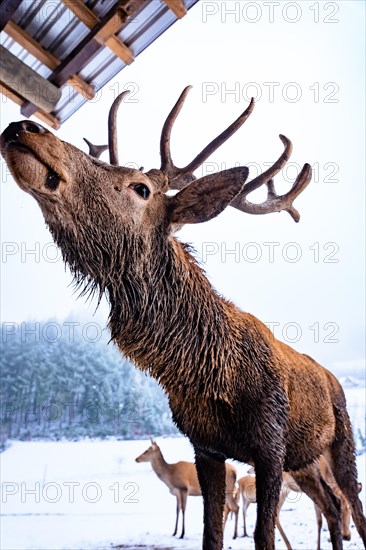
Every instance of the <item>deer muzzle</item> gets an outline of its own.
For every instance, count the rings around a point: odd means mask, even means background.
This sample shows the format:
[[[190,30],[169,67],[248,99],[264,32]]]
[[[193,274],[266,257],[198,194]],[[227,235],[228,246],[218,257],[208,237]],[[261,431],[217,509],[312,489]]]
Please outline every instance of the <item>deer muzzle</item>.
[[[58,148],[59,150],[61,142],[53,134],[37,123],[26,120],[11,123],[4,131],[0,137],[0,150],[10,169],[15,179],[22,189],[29,191],[29,187],[34,190],[44,188],[45,190],[54,191],[58,187],[61,177],[59,168],[57,165],[60,159]]]
[[[45,128],[38,124],[27,120],[22,120],[24,121],[13,122],[5,129],[0,138],[0,145],[2,153],[6,155],[6,151],[11,150],[19,150],[33,152],[22,140],[22,136],[24,132],[28,132],[36,134],[40,134],[49,133]]]

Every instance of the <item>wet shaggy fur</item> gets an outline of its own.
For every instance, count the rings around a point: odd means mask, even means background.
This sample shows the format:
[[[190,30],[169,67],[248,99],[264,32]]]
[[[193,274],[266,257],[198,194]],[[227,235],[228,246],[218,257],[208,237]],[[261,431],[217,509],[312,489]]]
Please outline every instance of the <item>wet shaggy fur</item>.
[[[199,179],[172,199],[164,193],[164,180],[130,169],[113,167],[92,159],[75,148],[58,140],[51,133],[41,134],[22,132],[22,139],[37,155],[14,151],[3,153],[18,184],[38,201],[50,230],[78,284],[85,284],[84,291],[105,293],[110,303],[109,325],[113,339],[123,354],[132,360],[137,367],[155,377],[167,393],[174,420],[182,433],[188,436],[194,446],[197,470],[204,500],[203,550],[220,550],[222,546],[222,520],[225,497],[225,458],[254,463],[256,472],[257,518],[255,541],[257,550],[273,550],[275,517],[284,469],[290,471],[301,489],[315,501],[327,519],[334,550],[342,549],[342,543],[339,501],[324,481],[314,460],[325,453],[337,482],[348,500],[358,532],[366,544],[366,524],[359,498],[352,431],[341,386],[333,375],[309,357],[276,340],[264,324],[222,297],[213,289],[187,246],[179,242],[173,235],[174,228],[186,222],[202,221],[219,213],[240,191],[248,170],[227,171],[225,183],[210,176],[201,184]],[[150,200],[144,201],[135,195],[129,184],[136,181],[146,183],[151,191]],[[55,191],[45,188],[45,166],[60,175],[60,184]],[[41,162],[40,169],[33,177],[27,175]]]

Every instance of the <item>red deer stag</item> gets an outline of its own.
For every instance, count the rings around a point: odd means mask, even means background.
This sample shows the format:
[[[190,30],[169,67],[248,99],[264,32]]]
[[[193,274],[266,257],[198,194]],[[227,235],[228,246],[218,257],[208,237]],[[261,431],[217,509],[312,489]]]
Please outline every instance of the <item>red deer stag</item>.
[[[183,168],[174,166],[170,150],[171,130],[188,92],[186,87],[164,123],[160,146],[162,167],[146,172],[118,165],[115,125],[117,107],[123,96],[119,96],[112,106],[109,118],[109,136],[110,164],[95,159],[60,139],[40,125],[27,120],[9,124],[1,136],[2,153],[18,185],[36,199],[53,236],[83,293],[106,293],[110,306],[109,326],[112,338],[124,355],[159,381],[167,394],[175,423],[195,448],[195,460],[204,501],[203,550],[222,549],[225,491],[225,458],[255,463],[257,497],[256,550],[273,550],[276,512],[284,470],[293,472],[296,484],[315,501],[326,517],[334,550],[342,549],[342,540],[339,501],[324,481],[313,461],[328,447],[336,480],[349,502],[357,529],[366,545],[366,523],[358,493],[354,443],[343,391],[335,377],[311,358],[296,351],[274,338],[267,326],[222,297],[213,288],[187,246],[174,238],[174,232],[184,224],[205,222],[215,217],[229,205],[249,214],[264,214],[286,210],[296,222],[300,216],[292,203],[311,180],[311,167],[306,163],[289,192],[283,195],[276,194],[273,179],[289,158],[292,146],[288,138],[280,136],[285,148],[278,160],[262,174],[247,183],[248,167],[236,167],[197,179],[193,175],[196,169],[247,120],[253,109],[254,102],[224,131]],[[247,195],[262,186],[267,187],[268,197],[262,204],[252,204]],[[167,194],[168,189],[179,190],[174,196]]]
[[[185,511],[188,496],[201,496],[202,494],[197,475],[197,471],[194,463],[185,461],[181,461],[173,464],[168,464],[165,460],[159,447],[155,441],[151,441],[151,446],[136,458],[136,462],[150,462],[153,469],[156,474],[168,487],[171,493],[176,496],[177,503],[176,510],[176,521],[173,536],[177,535],[178,527],[178,523],[180,511],[182,512],[182,530],[180,538],[184,538],[185,530]],[[234,539],[237,535],[237,523],[239,507],[233,495],[236,481],[236,471],[235,467],[226,462],[226,496],[225,505],[229,511],[234,513],[236,518],[234,533]]]

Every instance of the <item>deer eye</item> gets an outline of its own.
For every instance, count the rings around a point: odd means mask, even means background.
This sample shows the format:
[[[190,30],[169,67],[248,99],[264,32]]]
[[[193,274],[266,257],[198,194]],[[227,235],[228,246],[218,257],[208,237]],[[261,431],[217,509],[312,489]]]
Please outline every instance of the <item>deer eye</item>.
[[[45,187],[50,190],[54,191],[58,188],[60,181],[60,176],[50,169],[46,178],[45,183]]]
[[[133,184],[129,186],[140,196],[144,199],[147,200],[150,194],[150,190],[146,185],[142,184]]]

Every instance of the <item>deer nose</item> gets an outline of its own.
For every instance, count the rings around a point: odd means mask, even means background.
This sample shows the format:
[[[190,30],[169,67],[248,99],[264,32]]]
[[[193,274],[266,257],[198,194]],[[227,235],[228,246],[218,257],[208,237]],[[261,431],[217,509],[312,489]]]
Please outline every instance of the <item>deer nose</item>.
[[[43,134],[48,132],[44,127],[32,121],[26,120],[15,122],[11,123],[5,130],[2,135],[2,139],[5,144],[11,141],[16,141],[19,137],[19,132],[25,131],[39,134]]]

